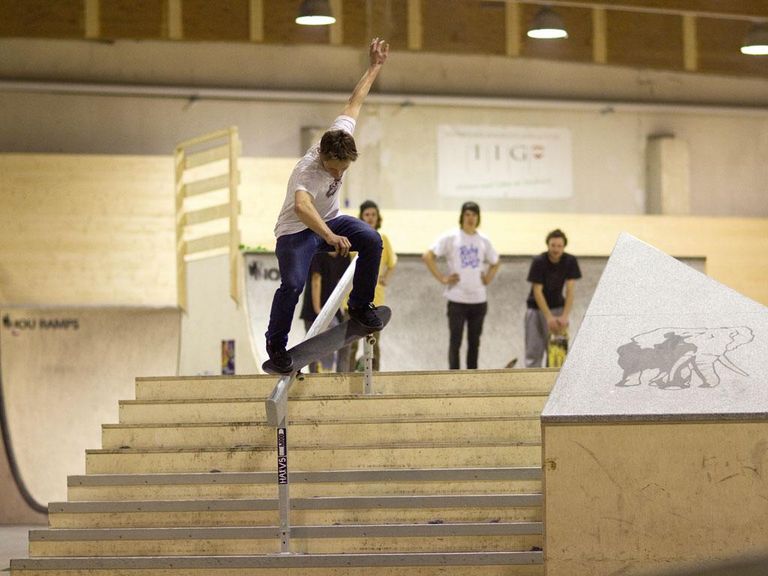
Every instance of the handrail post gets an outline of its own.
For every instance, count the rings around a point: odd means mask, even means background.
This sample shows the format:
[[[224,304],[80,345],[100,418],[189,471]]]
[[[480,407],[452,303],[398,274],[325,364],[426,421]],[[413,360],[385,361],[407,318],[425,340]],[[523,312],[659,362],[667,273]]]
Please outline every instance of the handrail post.
[[[374,346],[376,338],[374,335],[369,335],[364,338],[364,390],[363,388],[364,395],[369,395],[373,394],[373,370],[374,350]]]
[[[278,484],[280,538],[281,542],[280,551],[283,554],[290,553],[290,540],[291,536],[290,515],[289,477],[288,462],[287,427],[285,415],[283,416],[277,429]]]

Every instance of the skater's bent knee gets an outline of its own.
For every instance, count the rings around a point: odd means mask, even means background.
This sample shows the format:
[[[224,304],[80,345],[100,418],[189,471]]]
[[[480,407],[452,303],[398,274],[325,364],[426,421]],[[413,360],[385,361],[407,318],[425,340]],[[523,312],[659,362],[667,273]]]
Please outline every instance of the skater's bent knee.
[[[371,230],[371,232],[364,235],[362,239],[361,246],[361,250],[374,251],[382,252],[383,248],[383,244],[380,234],[374,230]]]
[[[294,298],[298,298],[300,295],[304,287],[303,283],[299,285],[300,284],[288,282],[283,281],[278,289],[283,295]]]

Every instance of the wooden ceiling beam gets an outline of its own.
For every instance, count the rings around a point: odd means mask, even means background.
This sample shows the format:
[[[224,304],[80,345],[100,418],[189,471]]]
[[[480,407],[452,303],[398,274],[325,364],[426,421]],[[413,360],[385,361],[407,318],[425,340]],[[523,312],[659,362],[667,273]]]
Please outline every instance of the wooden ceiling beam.
[[[606,10],[603,8],[592,8],[592,32],[593,54],[593,62],[606,65],[608,56],[607,43],[607,25]]]

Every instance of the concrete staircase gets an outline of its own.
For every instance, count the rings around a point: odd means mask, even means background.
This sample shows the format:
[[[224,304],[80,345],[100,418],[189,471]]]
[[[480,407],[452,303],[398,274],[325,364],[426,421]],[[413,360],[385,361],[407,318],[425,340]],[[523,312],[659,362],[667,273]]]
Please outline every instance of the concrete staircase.
[[[548,370],[385,373],[375,375],[375,395],[362,396],[362,375],[313,375],[295,383],[290,393],[288,434],[292,525],[290,554],[280,554],[275,429],[267,425],[264,404],[277,378],[265,376],[206,378],[144,378],[137,381],[136,400],[120,401],[120,423],[103,426],[102,449],[86,451],[86,475],[69,478],[68,502],[49,504],[49,529],[30,531],[30,558],[11,561],[12,576],[100,575],[165,576],[188,574],[241,575],[351,575],[543,575],[540,413],[557,373]]]

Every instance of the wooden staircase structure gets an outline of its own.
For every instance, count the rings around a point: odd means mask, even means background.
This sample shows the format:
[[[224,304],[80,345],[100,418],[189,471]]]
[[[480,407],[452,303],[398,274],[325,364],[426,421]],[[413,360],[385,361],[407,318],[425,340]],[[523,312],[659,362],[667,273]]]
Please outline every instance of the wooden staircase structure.
[[[278,503],[276,430],[266,422],[265,402],[275,384],[275,376],[137,378],[135,400],[120,401],[120,423],[103,425],[102,449],[86,450],[86,474],[68,479],[68,501],[49,504],[49,528],[30,531],[29,558],[11,561],[11,576],[103,575],[158,576],[207,573],[220,576],[298,574],[321,576],[358,574],[367,576],[471,574],[494,576],[543,575],[543,546],[540,414],[557,374],[555,370],[493,370],[489,371],[376,373],[374,394],[363,394],[362,374],[311,374],[291,387],[288,407],[290,476],[290,553],[281,553]]]

